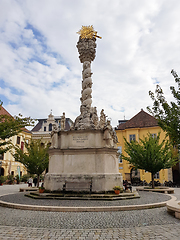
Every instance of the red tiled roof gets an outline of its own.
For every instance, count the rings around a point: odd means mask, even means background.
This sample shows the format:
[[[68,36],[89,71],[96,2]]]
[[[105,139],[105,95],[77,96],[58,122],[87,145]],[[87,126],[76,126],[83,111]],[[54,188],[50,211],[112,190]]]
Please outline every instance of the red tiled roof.
[[[0,106],[0,115],[5,115],[9,116],[13,118],[13,116],[2,106]],[[31,131],[30,131],[24,127],[23,129],[22,127],[22,131],[24,131],[28,133],[31,133]]]
[[[22,127],[22,131],[29,133],[31,133],[31,131],[24,127],[23,129]]]
[[[158,126],[158,122],[157,121],[154,117],[142,110],[132,118],[125,123],[124,124],[120,124],[117,129],[118,130],[122,130],[130,128],[142,128]]]
[[[3,106],[0,106],[0,115],[7,115],[12,117],[12,115],[8,112],[6,110]]]

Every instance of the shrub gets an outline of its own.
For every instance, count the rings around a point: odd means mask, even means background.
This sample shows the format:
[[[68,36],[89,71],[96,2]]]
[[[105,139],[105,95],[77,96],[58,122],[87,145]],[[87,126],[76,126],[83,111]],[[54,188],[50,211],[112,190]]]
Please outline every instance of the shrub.
[[[7,178],[6,183],[9,184],[13,184],[14,180],[14,179],[13,175],[8,175]]]
[[[2,184],[6,181],[5,180],[4,176],[0,176],[0,184]]]
[[[26,174],[22,176],[21,177],[21,181],[26,183],[28,181],[29,177],[30,176]]]

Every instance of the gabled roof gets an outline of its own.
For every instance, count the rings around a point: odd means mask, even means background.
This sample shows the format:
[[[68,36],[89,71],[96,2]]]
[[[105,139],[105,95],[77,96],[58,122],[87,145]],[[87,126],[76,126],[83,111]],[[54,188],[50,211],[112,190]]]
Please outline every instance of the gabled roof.
[[[46,119],[43,119],[39,120],[39,121],[31,131],[31,132],[35,132],[40,130],[42,126],[43,122],[43,120],[47,120]]]
[[[39,121],[35,127],[30,131],[32,132],[37,132],[42,128],[43,122],[43,121],[47,121],[47,117],[46,119],[36,119]],[[66,118],[65,126],[65,130],[70,130],[70,126],[69,122],[73,121],[69,118]],[[54,117],[54,120],[59,120],[62,118],[60,117]]]
[[[118,130],[122,130],[132,128],[144,128],[158,126],[158,123],[156,119],[152,116],[141,109],[141,111],[132,118],[125,123],[119,125],[117,129]]]
[[[7,111],[3,106],[0,106],[0,115],[5,115],[13,117],[12,116],[8,111],[7,113]]]
[[[0,115],[5,115],[9,116],[13,118],[13,116],[2,106],[0,106]],[[30,131],[24,127],[21,129],[21,130],[28,133],[31,133],[31,131]]]

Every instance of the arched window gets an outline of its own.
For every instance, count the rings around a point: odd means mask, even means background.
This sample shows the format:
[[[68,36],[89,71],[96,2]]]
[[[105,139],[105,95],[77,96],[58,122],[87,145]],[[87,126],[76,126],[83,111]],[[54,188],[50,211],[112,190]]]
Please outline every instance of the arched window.
[[[52,131],[52,124],[50,122],[49,127],[49,131]]]

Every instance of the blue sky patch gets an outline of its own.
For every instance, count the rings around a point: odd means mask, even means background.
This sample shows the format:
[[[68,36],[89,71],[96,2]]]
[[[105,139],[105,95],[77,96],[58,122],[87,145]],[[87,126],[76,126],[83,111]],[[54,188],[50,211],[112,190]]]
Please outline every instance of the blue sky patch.
[[[36,39],[41,42],[45,42],[45,37],[41,34],[39,30],[33,27],[31,24],[27,23],[27,27],[26,25],[25,29],[29,29],[32,30],[33,33]]]
[[[152,78],[153,82],[153,84],[159,84],[160,83],[157,78]]]
[[[8,84],[4,83],[6,82],[1,79],[0,80],[0,87],[3,89],[9,89],[9,90],[12,94],[13,95],[19,96],[23,95],[23,91],[19,89],[13,87],[9,87]],[[0,100],[3,101],[4,104],[14,103],[18,103],[19,101],[20,100],[14,101],[16,100],[12,101],[2,94],[0,96]]]
[[[110,108],[115,111],[120,112],[124,112],[125,111],[124,107],[120,107],[122,108],[119,110],[115,109],[111,104]]]
[[[11,101],[3,95],[0,95],[0,99],[3,103],[3,105],[7,105],[7,104],[11,103]]]

